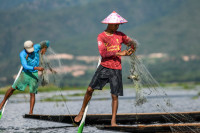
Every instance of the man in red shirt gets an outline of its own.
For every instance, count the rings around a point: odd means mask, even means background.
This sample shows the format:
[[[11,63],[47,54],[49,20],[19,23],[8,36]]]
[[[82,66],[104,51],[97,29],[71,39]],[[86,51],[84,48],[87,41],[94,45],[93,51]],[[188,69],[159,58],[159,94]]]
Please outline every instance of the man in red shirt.
[[[92,96],[93,92],[95,89],[102,90],[102,88],[107,84],[105,83],[110,83],[111,94],[112,100],[112,117],[111,124],[112,126],[116,126],[116,117],[118,106],[118,96],[123,96],[122,71],[121,73],[122,66],[121,68],[121,56],[128,56],[132,54],[135,51],[136,47],[136,43],[135,41],[131,39],[123,33],[116,30],[119,28],[119,24],[125,23],[129,22],[123,18],[118,14],[114,11],[109,16],[102,21],[102,23],[108,24],[107,29],[103,32],[99,34],[97,39],[98,43],[98,48],[102,59],[100,64],[97,69],[86,92],[83,102],[82,107],[79,113],[75,118],[74,121],[79,123],[82,118],[83,114],[88,103]],[[121,45],[123,43],[127,45],[132,47],[128,50],[121,51]]]

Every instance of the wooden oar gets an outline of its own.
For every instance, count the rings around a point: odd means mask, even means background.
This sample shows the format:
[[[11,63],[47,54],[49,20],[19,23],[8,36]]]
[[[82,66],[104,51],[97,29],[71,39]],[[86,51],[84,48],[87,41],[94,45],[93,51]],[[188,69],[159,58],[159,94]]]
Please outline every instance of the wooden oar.
[[[0,120],[3,114],[8,101],[8,99],[7,99],[2,109],[2,111],[0,111]],[[22,65],[18,73],[16,78],[15,79],[14,84],[20,75],[23,68]]]
[[[85,123],[85,120],[88,108],[89,102],[85,109],[84,114],[78,129],[78,133],[82,133]]]
[[[82,133],[85,123],[85,120],[88,108],[89,103],[88,103],[85,109],[81,122],[78,129],[78,133]],[[97,67],[98,68],[101,62],[101,58],[100,56]]]

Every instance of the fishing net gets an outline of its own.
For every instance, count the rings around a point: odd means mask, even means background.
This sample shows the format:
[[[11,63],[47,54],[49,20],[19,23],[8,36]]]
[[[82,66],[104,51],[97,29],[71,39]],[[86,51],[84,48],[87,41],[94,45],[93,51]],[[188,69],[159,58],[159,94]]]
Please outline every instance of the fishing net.
[[[135,91],[136,95],[136,96],[134,104],[136,109],[139,108],[142,110],[142,108],[147,108],[143,106],[146,104],[149,104],[148,108],[149,107],[154,108],[153,112],[160,112],[169,113],[169,115],[162,115],[166,121],[165,124],[182,123],[195,123],[195,120],[190,116],[186,114],[180,114],[182,113],[176,114],[175,114],[170,111],[176,112],[176,109],[171,101],[171,100],[165,91],[153,77],[145,66],[142,60],[135,55],[135,53],[133,53],[130,57],[130,76],[128,76],[128,79],[132,80],[133,83],[133,87],[137,90]],[[184,131],[191,132],[199,132],[196,127],[191,128],[190,126],[182,126],[180,127],[170,126],[171,130],[171,132],[186,132]],[[139,42],[135,41],[137,45],[134,46],[138,48],[138,43]],[[157,98],[157,100],[149,99],[153,97],[153,98]],[[128,50],[131,47],[127,47]],[[145,111],[148,112],[148,111],[149,110]]]
[[[66,99],[67,92],[64,92],[63,87],[64,77],[66,74],[63,65],[61,61],[58,57],[56,52],[50,47],[49,47],[44,55],[43,56],[40,52],[40,67],[42,67],[45,69],[41,72],[39,72],[39,79],[38,84],[43,88],[41,89],[46,89],[45,92],[50,92],[45,97],[41,98],[41,102],[48,102],[49,107],[46,108],[50,110],[44,110],[44,114],[55,115],[62,114],[66,114],[66,113],[70,115],[70,111],[67,104],[67,97]],[[52,121],[62,122],[63,118],[61,117],[52,117],[48,116],[49,120]],[[73,120],[71,116],[71,120],[73,123]]]
[[[62,68],[62,66],[61,61],[58,59],[54,58],[52,58],[56,56],[56,54],[51,47],[49,47],[45,54],[46,55],[41,55],[41,52],[40,55],[40,66],[44,68],[44,71],[41,72],[40,78],[40,82],[39,84],[43,86],[50,85],[48,84],[53,84],[59,87],[60,87],[61,79],[65,73],[63,70],[63,74],[57,73],[60,71],[58,70]]]

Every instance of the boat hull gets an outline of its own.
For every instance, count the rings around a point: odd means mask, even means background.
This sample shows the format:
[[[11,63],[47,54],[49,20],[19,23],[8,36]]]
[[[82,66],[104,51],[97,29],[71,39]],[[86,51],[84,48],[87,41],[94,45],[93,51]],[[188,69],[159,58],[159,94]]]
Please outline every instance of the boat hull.
[[[200,112],[178,112],[174,113],[139,113],[121,114],[117,114],[116,118],[118,124],[127,124],[131,125],[136,124],[142,124],[163,123],[180,123],[180,121],[184,123],[187,123],[188,121],[189,120],[193,122],[200,122]],[[49,121],[56,122],[67,123],[72,124],[73,122],[73,120],[76,115],[42,115],[38,114],[30,115],[26,114],[22,117],[32,119]],[[87,125],[102,125],[102,124],[106,125],[110,125],[110,123],[112,116],[111,114],[88,114],[86,118],[85,123]]]
[[[112,126],[108,125],[102,126],[97,126],[98,129],[104,130],[117,131],[125,132],[142,133],[171,133],[173,131],[177,133],[187,133],[196,132],[200,132],[200,123],[184,123],[180,124],[165,124],[143,125],[127,126]]]

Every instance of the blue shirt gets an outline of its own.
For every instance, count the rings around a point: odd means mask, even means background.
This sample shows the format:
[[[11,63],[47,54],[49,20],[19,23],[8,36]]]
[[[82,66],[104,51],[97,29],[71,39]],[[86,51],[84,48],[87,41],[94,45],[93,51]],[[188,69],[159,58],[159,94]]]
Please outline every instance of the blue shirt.
[[[41,45],[40,44],[36,44],[32,47],[34,47],[34,52],[30,53],[27,59],[26,60],[27,53],[25,49],[24,50],[20,52],[20,57],[21,63],[23,67],[23,72],[38,72],[38,70],[34,70],[34,67],[38,67],[39,65],[39,53],[41,49]]]

